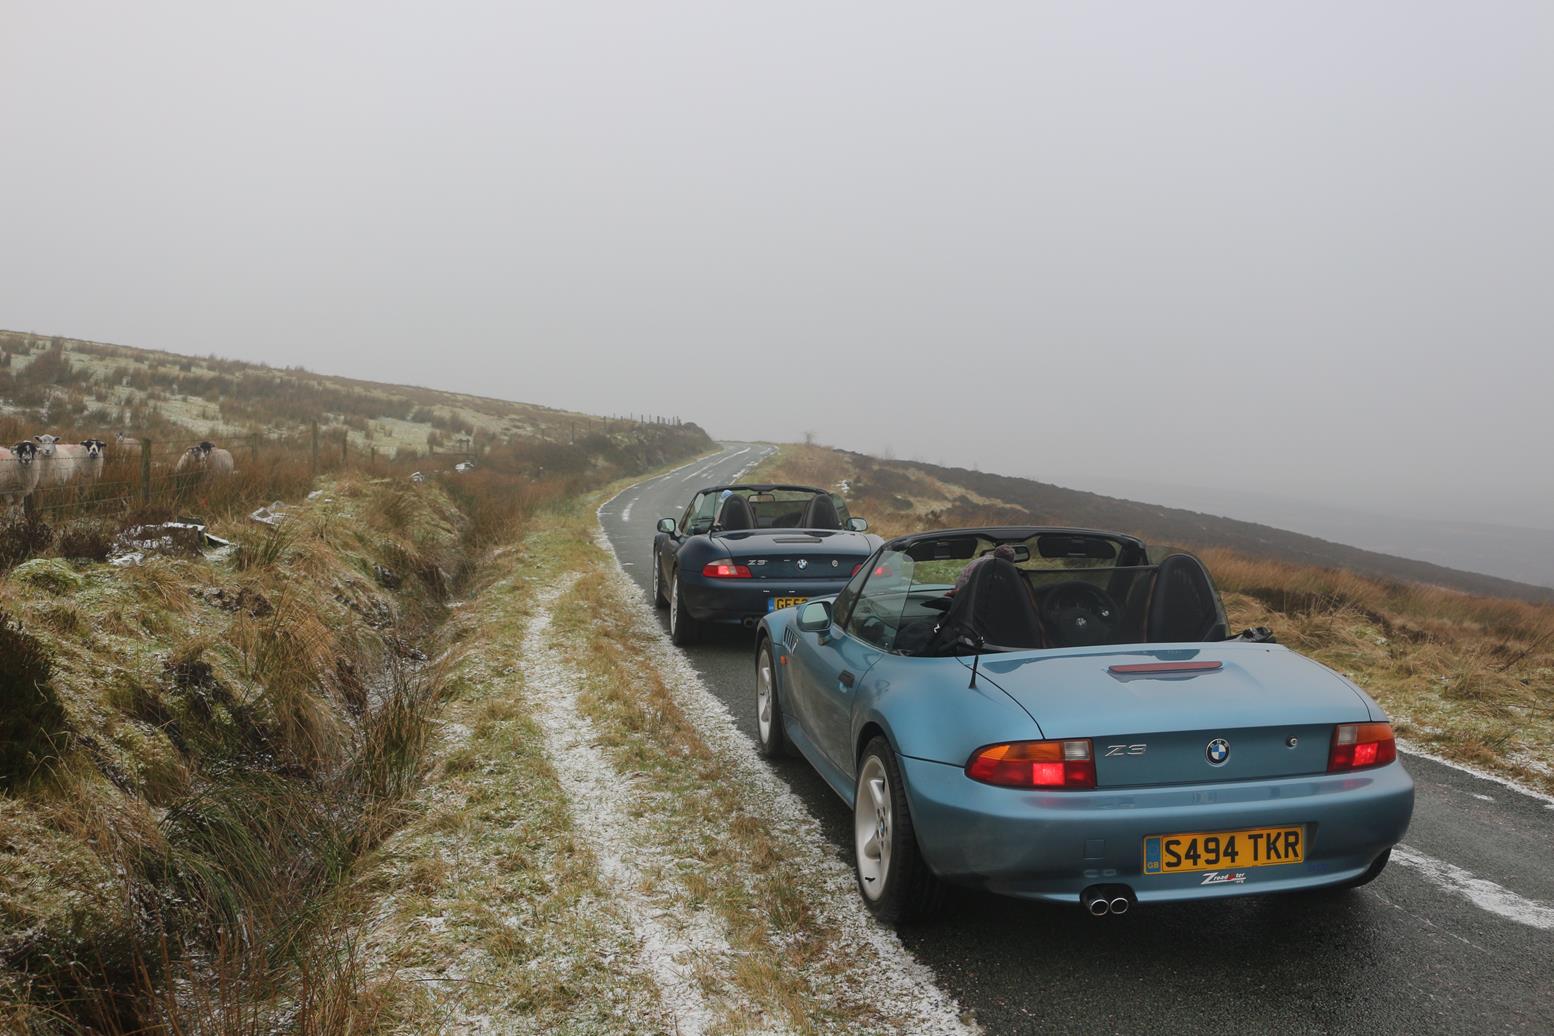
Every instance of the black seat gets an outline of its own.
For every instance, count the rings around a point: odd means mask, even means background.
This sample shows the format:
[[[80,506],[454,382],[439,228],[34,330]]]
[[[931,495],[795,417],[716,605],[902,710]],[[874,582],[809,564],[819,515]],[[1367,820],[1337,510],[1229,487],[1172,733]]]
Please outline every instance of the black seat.
[[[746,500],[738,495],[731,495],[724,500],[719,512],[717,527],[723,531],[732,531],[754,529],[756,525],[753,512]]]
[[[999,558],[989,558],[976,564],[965,584],[956,594],[929,646],[933,653],[964,653],[964,646],[956,647],[965,636],[980,636],[986,644],[1012,648],[1041,648],[1045,641],[1041,620],[1029,588],[1019,569],[1012,562]]]
[[[1204,566],[1196,557],[1186,554],[1172,554],[1161,561],[1155,574],[1145,621],[1146,642],[1153,643],[1224,641],[1228,634],[1228,625],[1220,599]]]
[[[840,530],[842,526],[839,513],[831,497],[827,494],[817,494],[809,501],[800,519],[799,528],[827,530]]]

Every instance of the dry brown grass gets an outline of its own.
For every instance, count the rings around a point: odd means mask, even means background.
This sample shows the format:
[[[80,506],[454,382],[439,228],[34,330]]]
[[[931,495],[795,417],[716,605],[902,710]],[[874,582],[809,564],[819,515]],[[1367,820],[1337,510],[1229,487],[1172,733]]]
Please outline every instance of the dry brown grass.
[[[316,924],[354,858],[399,822],[392,808],[414,783],[440,686],[433,669],[405,666],[400,647],[416,640],[435,650],[433,625],[447,588],[410,579],[396,598],[369,581],[376,564],[460,567],[465,519],[434,486],[419,486],[388,532],[378,524],[378,495],[397,493],[399,484],[344,483],[297,510],[274,554],[239,568],[213,565],[201,557],[151,557],[135,567],[36,561],[0,581],[0,607],[49,632],[50,682],[65,710],[51,767],[16,785],[0,813],[0,998],[19,997],[11,1015],[43,1030],[259,1032],[278,1011],[295,1010],[300,1032],[346,1032],[359,1023],[348,990],[358,962]]]

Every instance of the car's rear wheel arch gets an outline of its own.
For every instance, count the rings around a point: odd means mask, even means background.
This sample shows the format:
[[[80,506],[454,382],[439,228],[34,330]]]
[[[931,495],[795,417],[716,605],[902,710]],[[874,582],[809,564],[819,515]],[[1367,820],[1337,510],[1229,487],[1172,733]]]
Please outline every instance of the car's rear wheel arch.
[[[863,724],[856,737],[854,755],[855,773],[866,748],[874,738],[881,737],[885,739],[893,752],[899,753],[893,739],[880,723],[875,720],[869,720]]]

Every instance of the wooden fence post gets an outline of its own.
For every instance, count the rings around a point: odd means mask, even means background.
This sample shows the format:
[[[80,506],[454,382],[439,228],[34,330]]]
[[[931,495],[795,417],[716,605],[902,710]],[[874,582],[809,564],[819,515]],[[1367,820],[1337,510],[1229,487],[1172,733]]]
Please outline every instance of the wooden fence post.
[[[141,499],[143,505],[149,504],[151,488],[151,464],[152,440],[146,438],[141,440]]]
[[[257,464],[259,451],[260,433],[255,432],[251,437],[250,452],[250,464]]]
[[[348,463],[349,431],[343,429],[341,444],[341,468],[347,467]]]
[[[315,478],[318,475],[320,466],[320,433],[318,423],[314,422],[311,427],[312,441],[312,474]]]

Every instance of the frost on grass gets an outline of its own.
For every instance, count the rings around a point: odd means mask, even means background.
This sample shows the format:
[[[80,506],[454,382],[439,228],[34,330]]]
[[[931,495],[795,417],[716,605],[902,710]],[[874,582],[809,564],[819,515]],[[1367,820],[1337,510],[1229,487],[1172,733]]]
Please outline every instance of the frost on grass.
[[[719,1013],[703,993],[698,970],[715,970],[727,962],[731,952],[718,922],[706,912],[688,907],[682,899],[653,892],[644,860],[654,848],[634,840],[633,790],[608,765],[602,765],[594,729],[577,705],[579,678],[549,640],[552,606],[576,577],[543,590],[536,601],[539,612],[524,640],[523,657],[537,722],[545,736],[547,754],[568,795],[574,828],[587,832],[599,866],[599,875],[638,940],[638,963],[653,980],[680,1034],[695,1036],[712,1031]]]
[[[415,809],[419,817],[386,845],[368,879],[380,905],[368,927],[377,982],[390,989],[394,1013],[388,1032],[949,1033],[968,1031],[953,1004],[889,931],[875,924],[858,902],[849,870],[829,854],[816,822],[756,756],[697,676],[666,642],[616,566],[592,547],[587,517],[567,514],[505,561],[504,575],[458,615],[467,632],[452,664],[458,690],[446,713],[436,766]]]
[[[361,881],[378,906],[362,927],[374,966],[371,980],[393,1007],[381,1030],[400,1033],[674,1032],[674,1020],[664,1008],[651,979],[635,963],[639,950],[634,931],[603,884],[589,836],[573,827],[573,812],[544,751],[545,735],[533,721],[520,655],[531,602],[524,582],[508,578],[488,588],[478,605],[463,610],[467,644],[455,666],[458,693],[448,707],[435,754],[438,761],[412,809],[417,818],[387,842]]]
[[[634,660],[654,672],[689,728],[687,771],[714,759],[724,770],[717,789],[733,796],[735,816],[711,795],[681,795],[671,820],[680,845],[703,839],[715,846],[717,859],[725,868],[702,878],[714,882],[740,877],[727,871],[729,856],[739,848],[727,844],[729,828],[755,833],[745,851],[774,856],[792,902],[801,906],[790,919],[764,902],[762,888],[733,889],[722,893],[774,914],[754,930],[770,943],[755,950],[769,954],[780,966],[800,970],[802,1003],[793,1007],[811,1016],[789,1019],[813,1031],[965,1032],[969,1028],[953,1000],[936,986],[930,971],[908,953],[894,933],[875,922],[858,899],[852,872],[832,854],[815,818],[791,790],[757,755],[722,702],[708,689],[686,657],[669,643],[640,591],[615,563],[604,566],[610,617],[620,622]],[[595,540],[613,560],[613,551],[600,530]],[[715,802],[714,808],[697,810],[695,804]]]

